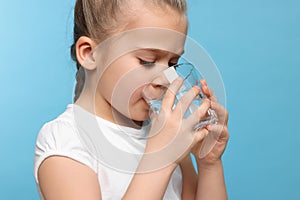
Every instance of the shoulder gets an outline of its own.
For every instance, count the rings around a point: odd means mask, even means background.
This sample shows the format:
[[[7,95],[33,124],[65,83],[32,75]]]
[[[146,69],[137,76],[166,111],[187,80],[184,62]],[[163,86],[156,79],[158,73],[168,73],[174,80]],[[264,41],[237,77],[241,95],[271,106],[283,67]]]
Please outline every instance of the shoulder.
[[[44,124],[40,130],[37,139],[37,146],[40,145],[47,143],[47,147],[52,148],[58,149],[61,148],[60,144],[65,141],[70,139],[75,140],[76,138],[76,127],[74,122],[72,118],[69,113],[68,114],[67,111],[55,119],[51,121]]]
[[[37,182],[38,182],[37,175],[39,167],[44,160],[51,156],[61,156],[66,157],[86,165],[92,169],[96,172],[97,170],[97,161],[93,157],[87,150],[84,145],[82,145],[81,141],[77,132],[76,124],[72,113],[72,109],[68,106],[67,110],[55,119],[43,125],[39,132],[36,142],[35,152],[34,157],[34,174]]]
[[[79,145],[80,143],[76,130],[76,126],[74,120],[71,107],[69,105],[67,109],[67,110],[55,119],[51,121],[44,124],[40,130],[38,134],[36,144],[37,150],[41,149],[49,151],[54,150],[62,150],[71,145]]]

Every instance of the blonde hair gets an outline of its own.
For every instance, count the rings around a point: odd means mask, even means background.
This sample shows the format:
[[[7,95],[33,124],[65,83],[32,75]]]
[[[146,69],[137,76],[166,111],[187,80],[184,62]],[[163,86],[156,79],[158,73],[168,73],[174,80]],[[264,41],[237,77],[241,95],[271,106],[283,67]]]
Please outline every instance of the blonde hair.
[[[76,43],[78,39],[82,36],[87,36],[94,39],[99,42],[102,41],[110,35],[118,31],[122,25],[120,21],[122,13],[123,15],[127,15],[121,12],[123,11],[129,0],[125,1],[126,0],[77,0],[76,3],[74,13],[74,42],[71,48],[71,57],[76,63],[77,68],[76,79],[74,102],[77,100],[83,89],[85,80],[85,74],[83,68],[77,60],[76,55]],[[167,6],[174,9],[180,13],[185,15],[187,10],[187,5],[185,0],[142,0],[146,3],[151,3],[154,5],[164,7],[162,6]],[[143,1],[141,0],[135,0],[138,1]]]

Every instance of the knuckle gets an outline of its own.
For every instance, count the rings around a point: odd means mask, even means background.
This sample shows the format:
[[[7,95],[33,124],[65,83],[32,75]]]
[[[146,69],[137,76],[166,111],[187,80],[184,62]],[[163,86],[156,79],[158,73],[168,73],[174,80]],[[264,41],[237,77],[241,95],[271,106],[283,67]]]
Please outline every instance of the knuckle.
[[[223,126],[223,132],[229,133],[228,132],[228,127],[227,126]]]
[[[224,133],[225,138],[229,138],[229,131],[227,126],[224,126],[223,131],[223,135]]]
[[[228,133],[228,129],[227,125],[223,125],[222,132],[227,133]]]
[[[227,138],[230,138],[230,134],[228,130],[227,133]]]

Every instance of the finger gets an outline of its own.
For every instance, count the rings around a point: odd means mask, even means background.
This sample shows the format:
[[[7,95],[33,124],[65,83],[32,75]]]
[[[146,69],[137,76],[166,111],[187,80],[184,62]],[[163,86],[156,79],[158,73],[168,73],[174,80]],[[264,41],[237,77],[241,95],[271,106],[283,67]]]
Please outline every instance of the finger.
[[[209,88],[205,79],[201,79],[200,82],[202,87],[201,87],[203,92],[206,96],[208,98],[215,102],[218,102],[218,100],[216,96],[212,90],[212,89]]]
[[[203,87],[201,87],[204,94],[207,98],[210,98],[210,92],[208,87],[203,85],[201,86]]]
[[[190,105],[192,102],[200,92],[200,88],[196,86],[194,86],[185,94],[180,98],[174,110],[174,112],[180,112],[182,117],[184,115],[190,106]]]
[[[209,87],[208,89],[207,83],[205,79],[201,79],[200,82],[201,88],[205,96],[209,98],[210,96]]]
[[[228,121],[228,117],[229,115],[227,110],[220,104],[212,101],[211,104],[211,109],[215,111],[217,115],[218,119],[218,123],[220,124],[227,125]]]
[[[197,107],[197,109],[188,117],[187,121],[192,124],[189,124],[193,126],[194,126],[206,116],[207,112],[210,107],[211,103],[210,100],[206,99],[204,99],[199,107]]]
[[[183,79],[179,77],[180,78],[175,79],[172,83],[168,88],[162,101],[161,109],[162,108],[163,108],[167,110],[172,110],[172,108],[175,102],[175,98],[177,93],[179,89],[183,83]]]
[[[198,155],[203,142],[205,137],[209,134],[209,132],[206,128],[204,129],[200,129],[195,133],[193,142],[193,146],[192,151],[194,155]]]
[[[196,144],[198,147],[197,143],[198,144],[207,136],[209,132],[208,129],[204,128],[205,129],[201,129],[199,130],[194,134],[193,147],[196,147]]]
[[[207,86],[207,87],[209,91],[210,97],[209,98],[214,102],[218,102],[218,100],[215,94],[212,89]]]
[[[227,141],[229,138],[229,133],[227,125],[215,124],[211,124],[207,126],[207,130],[208,130],[210,135],[211,133],[213,137],[218,141]]]
[[[203,85],[204,87],[204,85],[207,86],[207,84],[206,79],[201,79],[200,81],[202,86]]]

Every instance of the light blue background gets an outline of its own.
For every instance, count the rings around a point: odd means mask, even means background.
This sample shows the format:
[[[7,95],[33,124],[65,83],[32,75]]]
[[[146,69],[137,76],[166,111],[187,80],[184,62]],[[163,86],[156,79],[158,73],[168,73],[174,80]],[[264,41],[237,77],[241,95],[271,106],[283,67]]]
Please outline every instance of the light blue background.
[[[233,200],[263,200],[300,199],[300,160],[299,103],[300,91],[299,87],[300,63],[300,2],[296,0],[254,0],[202,1],[190,0],[189,15],[190,19],[190,36],[198,41],[210,54],[218,66],[223,78],[227,94],[227,105],[230,115],[229,125],[231,138],[223,158],[229,198]],[[2,1],[0,9],[0,46],[0,89],[1,93],[0,104],[1,135],[0,144],[1,165],[0,170],[0,199],[38,199],[33,176],[33,158],[36,136],[43,123],[54,118],[65,109],[66,104],[71,103],[74,84],[75,67],[69,56],[69,47],[72,41],[72,11],[74,0],[62,0],[42,1],[38,0],[24,1]]]

